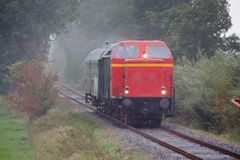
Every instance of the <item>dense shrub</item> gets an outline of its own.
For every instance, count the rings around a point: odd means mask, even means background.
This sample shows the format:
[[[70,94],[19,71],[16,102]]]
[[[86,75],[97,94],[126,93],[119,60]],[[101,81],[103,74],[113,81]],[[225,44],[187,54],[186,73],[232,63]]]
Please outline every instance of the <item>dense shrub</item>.
[[[6,73],[1,77],[3,77],[2,80],[1,90],[0,93],[2,93],[6,94],[10,91],[14,90],[16,86],[16,82],[15,80],[17,79],[16,74],[18,70],[22,65],[25,62],[21,61],[18,61],[14,63],[7,66],[6,67]]]
[[[222,133],[224,131],[233,131],[239,134],[240,114],[240,109],[232,107],[229,103],[231,98],[235,96],[240,97],[240,55],[227,54],[227,55],[217,50],[217,53],[210,59],[203,56],[199,57],[201,58],[196,63],[192,63],[188,60],[185,57],[178,61],[175,67],[175,75],[176,97],[177,112],[187,121],[189,122],[189,125],[193,125],[202,128],[206,130],[211,131],[218,133]]]
[[[56,91],[53,85],[56,79],[55,75],[51,70],[47,70],[45,66],[46,66],[46,58],[43,56],[39,56],[34,59],[30,61],[23,63],[17,70],[15,75],[14,76],[15,90],[9,94],[7,98],[12,108],[18,111],[22,111],[27,114],[31,117],[38,116],[45,114],[52,104],[53,106],[56,95]]]

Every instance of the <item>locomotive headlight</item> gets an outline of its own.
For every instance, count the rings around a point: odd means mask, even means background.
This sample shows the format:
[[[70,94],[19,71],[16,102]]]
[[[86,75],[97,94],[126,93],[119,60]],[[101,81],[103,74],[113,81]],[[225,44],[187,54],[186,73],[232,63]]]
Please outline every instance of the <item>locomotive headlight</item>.
[[[143,56],[143,58],[147,58],[147,53],[144,53]]]
[[[162,90],[161,92],[163,96],[164,95],[166,94],[166,90]]]
[[[129,93],[129,89],[126,85],[124,92],[125,92],[125,95],[128,95]]]
[[[162,95],[166,95],[167,91],[166,93],[166,88],[164,87],[162,87],[161,93]]]

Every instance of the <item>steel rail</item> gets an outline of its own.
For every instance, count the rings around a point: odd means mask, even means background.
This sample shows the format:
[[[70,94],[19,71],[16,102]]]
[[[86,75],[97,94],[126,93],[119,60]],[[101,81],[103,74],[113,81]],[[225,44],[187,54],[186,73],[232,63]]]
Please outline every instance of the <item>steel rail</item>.
[[[225,154],[231,156],[235,158],[240,159],[240,154],[238,154],[236,153],[225,149],[214,145],[194,138],[178,132],[174,130],[164,127],[161,127],[163,130],[167,132],[182,138],[188,140],[192,142],[194,142],[202,146],[204,146],[214,150]]]
[[[82,97],[85,97],[85,95],[81,93],[78,92],[80,91],[77,91],[71,88],[70,86],[58,81],[56,84],[59,84],[63,86],[73,92]]]
[[[98,110],[87,104],[86,104],[79,100],[69,95],[58,89],[61,93],[78,103],[79,103],[90,109],[112,121],[128,129],[133,132],[146,138],[152,141],[153,142],[165,147],[169,149],[190,159],[195,160],[202,160],[202,158],[196,156],[183,150],[176,147],[167,143],[152,136],[144,132],[126,124]],[[82,96],[84,96],[81,94],[77,91],[68,86],[68,85],[61,83],[58,82],[58,84],[59,84],[70,90],[76,94]]]

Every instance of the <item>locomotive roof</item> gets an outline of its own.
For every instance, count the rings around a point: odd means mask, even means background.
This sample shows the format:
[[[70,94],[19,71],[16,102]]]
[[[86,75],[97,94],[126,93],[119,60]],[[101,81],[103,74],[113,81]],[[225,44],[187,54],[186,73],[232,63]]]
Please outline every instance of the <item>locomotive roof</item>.
[[[126,41],[120,41],[119,44],[137,44],[141,43],[146,44],[156,44],[165,45],[167,44],[163,41],[157,40],[128,40]]]
[[[89,63],[90,61],[94,63],[94,62],[98,63],[96,62],[100,59],[104,52],[118,44],[142,44],[140,43],[145,44],[156,44],[165,45],[167,44],[163,41],[155,40],[128,40],[126,41],[119,41],[121,42],[106,45],[101,48],[96,49],[90,52],[89,54],[84,61],[84,63]]]
[[[89,61],[94,61],[92,62],[96,61],[97,63],[98,59],[100,59],[101,56],[104,50],[103,48],[99,48],[97,49],[96,49],[90,52],[89,54],[84,61],[86,63],[91,62]]]
[[[109,44],[102,47],[103,48],[98,48],[90,52],[88,56],[85,58],[84,63],[89,63],[90,61],[93,62],[93,63],[98,61],[104,52],[115,45],[116,44]]]

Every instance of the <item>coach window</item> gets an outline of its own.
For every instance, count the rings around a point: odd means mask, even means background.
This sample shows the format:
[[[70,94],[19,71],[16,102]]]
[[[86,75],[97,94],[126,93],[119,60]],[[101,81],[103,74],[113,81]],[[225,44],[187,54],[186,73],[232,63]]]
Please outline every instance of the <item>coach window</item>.
[[[166,46],[158,45],[148,45],[147,48],[147,57],[150,58],[170,58],[170,52]]]
[[[108,50],[110,51],[107,51],[106,56],[110,56],[112,54],[112,50]]]
[[[118,58],[134,58],[138,57],[138,50],[137,46],[133,45],[122,45],[118,47],[116,53],[115,57]]]

